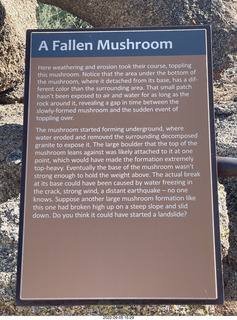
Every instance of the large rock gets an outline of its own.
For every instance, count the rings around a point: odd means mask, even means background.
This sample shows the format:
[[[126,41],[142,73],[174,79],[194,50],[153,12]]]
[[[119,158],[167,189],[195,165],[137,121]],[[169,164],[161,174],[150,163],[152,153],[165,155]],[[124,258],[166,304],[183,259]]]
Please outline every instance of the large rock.
[[[23,110],[22,104],[6,105],[0,105],[0,115],[1,113],[0,122],[0,203],[4,202],[8,199],[16,196],[20,193],[21,178],[22,138]]]
[[[213,29],[214,70],[217,75],[232,62],[237,51],[237,2],[233,0],[226,1],[222,0],[163,0],[105,0],[101,1],[89,0],[40,0],[40,2],[47,4],[55,5],[89,22],[95,27],[134,27],[157,26],[190,25],[196,25],[211,24]]]
[[[15,124],[9,124],[0,127],[0,146],[1,150],[0,157],[0,203],[5,201],[10,198],[14,197],[18,195],[20,191],[21,179],[21,165],[22,151],[21,153],[22,145],[22,126]]]
[[[19,1],[13,0],[0,0],[0,76],[0,93],[6,92],[7,93],[19,84],[23,83],[24,79],[25,57],[25,46],[26,30],[32,28],[37,28],[35,10],[36,10],[37,0],[23,0]],[[0,94],[0,102],[2,102],[1,97],[4,97],[4,94]]]

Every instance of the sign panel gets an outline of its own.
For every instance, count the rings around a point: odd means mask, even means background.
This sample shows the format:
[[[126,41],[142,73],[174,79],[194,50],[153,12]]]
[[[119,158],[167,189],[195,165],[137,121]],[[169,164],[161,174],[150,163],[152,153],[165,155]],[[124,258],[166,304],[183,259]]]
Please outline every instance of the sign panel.
[[[29,31],[27,35],[27,58],[24,136],[24,148],[17,295],[17,303],[21,305],[74,303],[79,304],[92,303],[221,303],[223,299],[220,258],[212,95],[210,41],[210,27],[179,27],[170,28],[99,30]]]

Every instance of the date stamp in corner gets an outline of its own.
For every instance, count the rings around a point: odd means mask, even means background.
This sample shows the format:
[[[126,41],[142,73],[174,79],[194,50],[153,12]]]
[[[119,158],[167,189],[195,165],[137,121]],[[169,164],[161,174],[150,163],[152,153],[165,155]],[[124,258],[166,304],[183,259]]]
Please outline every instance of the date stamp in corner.
[[[132,320],[136,318],[132,315],[105,315],[104,317],[103,315],[103,320]]]

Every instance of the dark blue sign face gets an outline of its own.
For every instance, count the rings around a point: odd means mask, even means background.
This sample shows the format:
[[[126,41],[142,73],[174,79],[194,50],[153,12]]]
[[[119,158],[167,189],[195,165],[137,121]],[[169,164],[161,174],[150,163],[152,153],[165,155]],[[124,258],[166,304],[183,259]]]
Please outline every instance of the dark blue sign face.
[[[185,29],[169,30],[136,30],[130,31],[126,30],[112,31],[80,31],[42,32],[32,32],[31,37],[31,57],[83,57],[128,56],[158,56],[191,55],[202,55],[206,54],[206,29]]]

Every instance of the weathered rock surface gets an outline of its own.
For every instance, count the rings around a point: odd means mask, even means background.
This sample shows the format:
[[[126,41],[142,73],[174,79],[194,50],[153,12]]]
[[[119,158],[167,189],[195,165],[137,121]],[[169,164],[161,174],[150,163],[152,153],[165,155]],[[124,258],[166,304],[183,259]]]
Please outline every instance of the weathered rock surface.
[[[232,67],[226,70],[222,75],[221,79],[215,82],[214,89],[215,107],[216,143],[217,155],[237,158],[237,89],[237,62]],[[221,183],[226,193],[226,207],[228,212],[229,224],[229,246],[228,253],[223,260],[223,273],[226,303],[222,306],[216,307],[216,315],[237,315],[237,278],[236,274],[237,266],[237,190],[237,178],[226,178],[220,180]],[[222,234],[222,237],[227,235]]]
[[[6,105],[0,105],[0,171],[0,203],[18,195],[20,191],[21,172],[22,144],[22,135],[23,113],[23,108],[22,104]]]
[[[23,103],[24,99],[24,83],[19,83],[17,86],[6,90],[2,92],[0,92],[0,104],[4,104],[19,103]]]
[[[10,198],[17,196],[19,194],[21,182],[21,138],[20,140],[22,129],[19,125],[8,125],[4,127],[0,127],[0,134],[3,134],[0,138],[0,144],[6,151],[6,149],[11,153],[5,154],[0,154],[3,159],[0,163],[0,202],[5,201]]]
[[[222,0],[205,0],[201,1],[197,0],[149,0],[145,1],[141,0],[105,0],[101,1],[87,0],[40,0],[40,2],[58,6],[67,11],[89,22],[95,27],[135,27],[158,26],[191,25],[199,25],[208,24],[212,25],[213,33],[214,72],[218,75],[220,71],[224,69],[232,62],[237,51],[237,2],[233,0],[226,1]]]
[[[4,91],[6,94],[19,84],[23,83],[24,79],[25,59],[25,46],[26,30],[32,28],[37,28],[35,13],[36,5],[36,0],[23,0],[19,1],[11,0],[0,0],[0,76],[0,92],[3,92],[0,96],[0,102],[2,101],[1,97],[4,97]]]

